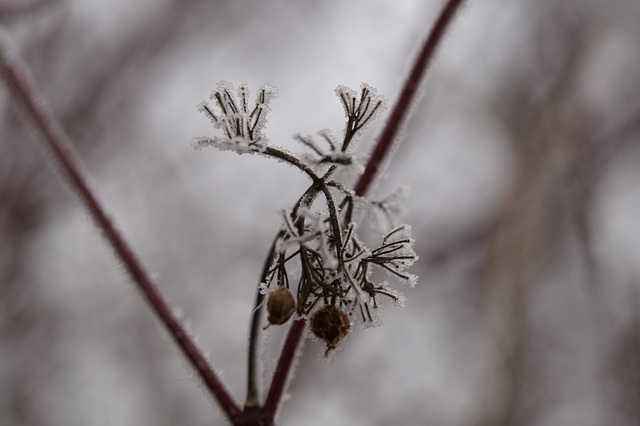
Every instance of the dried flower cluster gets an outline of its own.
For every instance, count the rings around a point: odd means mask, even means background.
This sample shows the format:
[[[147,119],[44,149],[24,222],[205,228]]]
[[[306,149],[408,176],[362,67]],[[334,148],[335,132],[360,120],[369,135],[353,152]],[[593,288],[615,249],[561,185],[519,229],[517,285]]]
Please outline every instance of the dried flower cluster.
[[[377,267],[411,286],[415,285],[418,277],[405,271],[417,260],[409,225],[395,225],[405,189],[401,188],[383,200],[373,201],[356,195],[348,186],[350,177],[363,169],[353,156],[353,141],[386,106],[383,98],[377,95],[375,89],[363,84],[359,93],[342,86],[336,87],[336,92],[345,110],[347,121],[341,143],[326,130],[318,133],[325,148],[309,136],[295,135],[295,139],[312,152],[299,156],[269,144],[263,132],[270,101],[276,96],[276,91],[269,87],[260,88],[254,107],[249,108],[247,103],[248,91],[244,84],[238,89],[236,98],[229,83],[221,82],[211,96],[220,113],[207,103],[201,103],[200,109],[225,136],[221,138],[195,138],[195,148],[210,146],[240,154],[255,153],[287,162],[307,175],[313,182],[295,204],[282,210],[282,226],[272,251],[273,258],[260,286],[267,296],[268,321],[272,324],[284,324],[294,313],[310,319],[310,328],[313,334],[327,344],[327,352],[334,350],[351,328],[351,319],[356,318],[366,324],[377,324],[376,310],[379,306],[379,296],[386,296],[401,306],[405,299],[401,293],[390,288],[387,282],[373,282],[373,268]],[[385,219],[376,221],[376,229],[384,229],[382,240],[377,248],[371,250],[358,238],[356,220],[367,211],[370,217]],[[314,203],[320,195],[325,203]]]

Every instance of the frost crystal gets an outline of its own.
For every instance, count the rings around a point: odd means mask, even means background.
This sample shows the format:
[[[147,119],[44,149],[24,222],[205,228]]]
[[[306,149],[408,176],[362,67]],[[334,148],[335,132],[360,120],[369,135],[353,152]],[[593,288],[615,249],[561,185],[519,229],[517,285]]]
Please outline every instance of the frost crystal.
[[[410,190],[409,186],[403,185],[399,185],[393,192],[384,198],[378,201],[373,201],[366,204],[366,208],[370,226],[376,231],[383,234],[398,226],[399,221],[405,213],[405,203]]]
[[[259,152],[264,153],[268,142],[262,133],[267,121],[267,115],[270,110],[270,103],[277,95],[277,90],[269,86],[262,87],[259,91],[253,107],[249,109],[248,102],[249,92],[247,87],[243,84],[237,89],[237,97],[233,95],[233,86],[230,82],[220,81],[210,96],[220,112],[216,112],[214,107],[207,102],[203,102],[198,106],[198,110],[205,114],[213,124],[215,128],[222,130],[225,136],[216,138],[196,138],[193,143],[195,148],[199,149],[208,146],[213,146],[221,150],[230,150],[239,154]]]
[[[372,278],[374,269],[381,269],[402,282],[414,286],[418,277],[406,271],[417,260],[409,225],[396,225],[408,190],[403,186],[381,201],[372,201],[355,195],[349,186],[354,176],[364,169],[353,155],[353,146],[361,132],[385,109],[386,101],[370,86],[362,84],[360,93],[339,85],[335,90],[345,111],[347,121],[341,140],[325,129],[317,133],[318,138],[297,134],[293,138],[304,146],[306,153],[299,155],[269,144],[263,133],[270,102],[276,95],[276,90],[267,86],[260,89],[253,108],[248,106],[249,90],[242,84],[234,97],[232,84],[221,81],[211,95],[218,111],[205,102],[198,107],[225,136],[221,137],[202,137],[194,139],[194,147],[198,149],[209,146],[238,153],[257,153],[295,167],[309,177],[312,183],[296,203],[281,210],[282,225],[271,252],[270,266],[260,281],[260,292],[271,299],[271,324],[279,324],[288,320],[288,306],[299,315],[311,318],[312,332],[327,343],[327,353],[335,348],[349,328],[352,317],[360,318],[365,325],[379,325],[378,310],[381,297],[392,299],[397,306],[403,306],[406,299],[400,292],[389,287],[388,282],[376,283]],[[384,235],[377,248],[369,249],[358,237],[356,220],[364,210]],[[275,304],[273,288],[287,297],[286,303]],[[295,300],[288,300],[290,294]]]
[[[386,109],[387,103],[384,97],[377,95],[376,89],[362,83],[360,94],[342,85],[337,86],[335,90],[343,105],[347,119],[345,131],[345,135],[350,134],[357,137],[366,127],[371,122],[378,117],[380,113]]]

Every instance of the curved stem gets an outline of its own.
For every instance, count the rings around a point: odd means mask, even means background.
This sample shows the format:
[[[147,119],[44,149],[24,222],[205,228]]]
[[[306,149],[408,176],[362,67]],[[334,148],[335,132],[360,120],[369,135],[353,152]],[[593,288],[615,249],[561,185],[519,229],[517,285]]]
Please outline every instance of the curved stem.
[[[251,319],[248,353],[247,378],[247,392],[244,407],[245,410],[259,408],[261,403],[260,394],[259,373],[259,338],[261,330],[260,322],[262,317],[262,309],[265,297],[259,286],[256,291],[255,306]],[[274,256],[276,243],[283,234],[280,231],[276,236],[271,246],[263,267],[261,275],[261,282],[265,281]]]
[[[340,221],[338,215],[338,211],[336,207],[335,202],[331,193],[327,185],[323,182],[321,189],[325,198],[330,217],[330,221],[332,229],[332,233],[335,239],[336,254],[337,256],[338,262],[342,263],[342,237],[340,227]]]
[[[261,402],[260,397],[259,374],[260,369],[258,364],[260,347],[259,342],[261,331],[260,321],[263,316],[264,304],[265,297],[258,288],[256,296],[250,324],[248,353],[247,364],[247,392],[244,405],[245,409],[254,409],[260,406]],[[336,168],[333,166],[320,178],[313,174],[314,183],[310,186],[300,198],[293,209],[293,216],[297,215],[297,211],[303,206],[307,206],[312,204],[321,189],[319,185],[329,178]],[[282,237],[283,233],[281,230],[276,236],[270,248],[261,274],[260,283],[266,280],[277,242]]]
[[[61,170],[61,174],[66,184],[74,190],[120,261],[125,267],[130,276],[179,348],[192,365],[209,391],[213,395],[228,418],[232,421],[240,412],[240,408],[216,374],[212,366],[184,327],[140,260],[111,220],[90,186],[80,158],[73,146],[71,141],[41,95],[36,89],[27,66],[10,52],[6,39],[0,39],[0,70],[14,99],[20,103],[33,123],[41,132],[47,145]]]
[[[263,154],[269,156],[282,160],[297,168],[307,175],[315,182],[321,179],[315,173],[312,169],[302,162],[296,157],[281,150],[277,148],[271,147],[266,147]]]

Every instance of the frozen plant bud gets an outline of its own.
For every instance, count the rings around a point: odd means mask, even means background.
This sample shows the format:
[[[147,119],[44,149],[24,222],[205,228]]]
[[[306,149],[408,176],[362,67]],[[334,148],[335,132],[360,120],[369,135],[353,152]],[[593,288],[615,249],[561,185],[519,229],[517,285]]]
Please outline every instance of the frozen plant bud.
[[[327,305],[320,309],[311,317],[310,326],[314,335],[324,341],[328,345],[324,356],[328,356],[329,351],[334,350],[349,331],[350,327],[350,321],[346,313],[338,307]]]
[[[268,320],[270,324],[280,325],[288,321],[289,319],[295,311],[296,303],[291,291],[284,286],[279,286],[268,295],[267,306]]]

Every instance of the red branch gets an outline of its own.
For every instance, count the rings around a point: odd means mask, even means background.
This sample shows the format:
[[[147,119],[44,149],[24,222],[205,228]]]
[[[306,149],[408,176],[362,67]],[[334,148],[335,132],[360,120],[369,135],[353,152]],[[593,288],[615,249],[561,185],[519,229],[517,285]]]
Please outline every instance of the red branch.
[[[385,126],[361,176],[355,187],[356,194],[362,196],[367,192],[376,176],[380,170],[387,155],[396,137],[408,114],[410,108],[414,101],[419,88],[428,67],[434,56],[436,50],[442,40],[445,33],[464,0],[449,0],[445,5],[422,47],[415,61],[401,93],[386,122]]]
[[[269,421],[273,422],[277,413],[284,390],[288,379],[289,373],[295,359],[295,355],[300,342],[304,334],[306,323],[305,318],[301,318],[294,321],[290,328],[285,341],[274,375],[263,409],[266,417]]]
[[[410,107],[414,101],[419,87],[430,62],[434,56],[435,52],[452,20],[465,0],[448,0],[441,12],[434,26],[427,37],[414,63],[397,102],[395,104],[363,173],[356,185],[355,190],[358,195],[362,195],[366,193],[380,169],[398,132],[406,118]],[[264,408],[266,417],[270,422],[274,421],[284,388],[300,342],[304,334],[306,319],[299,319],[294,322],[289,330],[284,346],[275,371]]]
[[[240,408],[216,374],[212,366],[183,326],[139,259],[112,222],[90,187],[80,157],[74,149],[71,141],[41,95],[36,89],[27,67],[11,52],[5,36],[0,41],[0,71],[15,101],[22,105],[35,126],[42,132],[46,145],[52,152],[55,159],[62,171],[63,179],[74,190],[104,236],[157,316],[165,326],[170,335],[197,372],[228,418],[232,421],[240,412]]]

